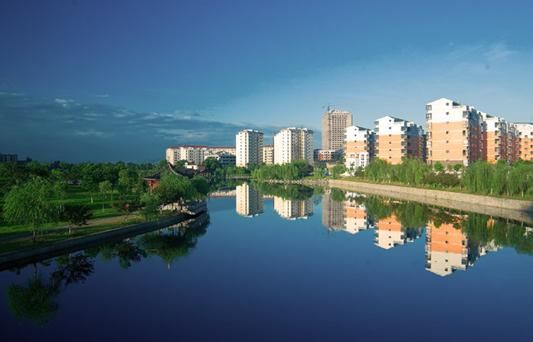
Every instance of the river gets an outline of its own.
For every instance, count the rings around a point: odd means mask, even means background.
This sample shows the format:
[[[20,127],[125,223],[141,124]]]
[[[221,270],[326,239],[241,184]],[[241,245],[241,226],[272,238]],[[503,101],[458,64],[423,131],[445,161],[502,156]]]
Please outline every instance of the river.
[[[2,341],[120,341],[124,340],[185,341],[296,341],[397,340],[466,341],[527,340],[526,327],[533,326],[533,228],[521,222],[356,193],[291,186],[242,184],[233,189],[217,192],[208,202],[208,213],[195,221],[84,250],[0,273],[0,336]]]

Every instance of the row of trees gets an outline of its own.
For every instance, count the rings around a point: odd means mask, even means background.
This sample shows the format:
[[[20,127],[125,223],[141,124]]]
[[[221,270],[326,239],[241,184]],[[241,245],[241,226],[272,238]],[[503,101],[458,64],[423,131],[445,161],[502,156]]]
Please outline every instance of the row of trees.
[[[461,171],[462,167],[453,168],[447,172],[441,167],[432,168],[419,159],[404,159],[401,164],[393,165],[381,159],[374,159],[365,169],[357,171],[356,176],[368,179],[375,182],[398,182],[410,185],[426,185],[438,188],[455,188],[464,189],[473,193],[529,197],[533,194],[533,163],[521,161],[508,166],[503,160],[495,164],[491,164],[482,161],[478,161]]]
[[[262,165],[252,170],[251,175],[253,179],[260,180],[297,180],[310,175],[313,171],[313,167],[304,161],[294,161],[288,164],[276,165]]]

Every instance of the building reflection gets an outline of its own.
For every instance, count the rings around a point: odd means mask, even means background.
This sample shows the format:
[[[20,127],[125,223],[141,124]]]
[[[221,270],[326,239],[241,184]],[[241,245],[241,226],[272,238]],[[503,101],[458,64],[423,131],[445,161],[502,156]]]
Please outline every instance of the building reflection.
[[[278,215],[284,218],[289,220],[302,219],[306,219],[313,214],[313,202],[311,198],[309,199],[303,200],[285,199],[278,196],[274,196],[274,209]]]
[[[357,201],[349,199],[344,201],[344,231],[351,234],[356,234],[363,230],[367,230],[373,228],[371,221],[368,215],[366,206],[362,203],[358,203]],[[347,194],[347,197],[352,197]]]
[[[239,215],[247,217],[251,217],[256,216],[263,213],[263,196],[255,189],[247,183],[242,184],[237,186],[235,191],[236,201],[236,211]]]
[[[430,221],[427,226],[426,231],[426,270],[441,276],[446,276],[451,274],[456,270],[466,270],[468,263],[468,240],[466,235],[461,229],[457,228],[455,223],[443,223],[436,225],[434,221]]]
[[[375,236],[374,241],[375,245],[381,248],[386,249],[390,249],[398,245],[403,245],[405,242],[405,235],[402,226],[401,222],[398,220],[397,216],[393,214],[393,215],[377,220],[375,227]]]
[[[344,219],[345,210],[344,209],[344,201],[339,201],[332,197],[332,191],[329,189],[324,192],[322,200],[322,222],[323,226],[330,230],[336,231],[339,230],[344,230],[345,226]]]

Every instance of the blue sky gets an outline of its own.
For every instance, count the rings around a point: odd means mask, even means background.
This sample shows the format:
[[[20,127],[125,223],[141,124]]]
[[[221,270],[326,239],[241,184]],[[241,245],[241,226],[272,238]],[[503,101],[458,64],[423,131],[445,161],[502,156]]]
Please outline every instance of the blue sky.
[[[514,121],[533,121],[533,20],[533,5],[527,1],[176,1],[13,1],[0,2],[0,153],[12,152],[42,160],[114,160],[151,161],[161,159],[164,146],[182,143],[231,144],[238,129],[245,127],[264,128],[268,135],[283,126],[303,125],[317,130],[317,140],[321,113],[328,104],[352,111],[357,124],[370,127],[374,119],[385,114],[400,116],[424,124],[424,103],[440,97],[449,97]]]

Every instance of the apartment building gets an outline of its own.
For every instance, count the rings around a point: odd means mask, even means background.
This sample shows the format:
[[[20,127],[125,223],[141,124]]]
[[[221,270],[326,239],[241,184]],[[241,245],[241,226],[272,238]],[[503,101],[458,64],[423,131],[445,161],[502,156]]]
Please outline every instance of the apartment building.
[[[319,149],[315,149],[313,155],[314,153],[314,161],[317,162],[330,162],[338,160],[342,158],[342,151],[340,150],[336,150],[328,149],[330,150]]]
[[[209,158],[213,158],[217,160],[220,164],[222,166],[235,166],[236,164],[236,155],[225,152],[216,152],[218,153],[213,153],[205,154],[204,157],[204,161]]]
[[[433,221],[428,223],[426,230],[426,270],[431,272],[440,276],[446,276],[451,274],[456,270],[466,270],[468,263],[467,237],[460,228],[456,228],[453,223],[442,223],[437,227]]]
[[[519,133],[514,123],[508,123],[507,130],[507,159],[509,163],[515,163],[519,158]]]
[[[178,161],[186,161],[191,164],[197,165],[201,165],[205,159],[209,156],[217,155],[221,153],[225,153],[229,155],[235,155],[235,147],[230,147],[216,146],[212,147],[204,145],[181,145],[167,148],[165,153],[167,162],[175,166]]]
[[[502,118],[497,116],[493,116],[483,112],[479,112],[482,119],[482,146],[483,160],[491,163],[495,163],[500,160],[508,161],[510,157],[508,150],[509,144],[508,123]]]
[[[401,163],[403,158],[419,158],[424,160],[426,156],[425,149],[425,136],[422,127],[412,122],[391,116],[385,116],[375,121],[376,128],[375,129],[376,135],[375,152],[375,156],[392,164],[397,164]]]
[[[263,198],[260,193],[248,184],[246,183],[237,186],[235,191],[236,203],[236,212],[240,215],[246,217],[251,217],[256,216],[263,213]]]
[[[246,129],[241,131],[236,134],[236,167],[247,167],[253,165],[260,165],[263,161],[263,132],[256,130]]]
[[[426,108],[427,130],[427,159],[429,164],[433,164],[438,161],[444,165],[457,164],[469,165],[477,160],[482,159],[483,155],[482,130],[482,118],[479,112],[473,107],[467,105],[463,105],[455,101],[446,98],[443,98],[427,103]]]
[[[263,164],[268,165],[272,165],[274,162],[274,146],[272,145],[264,145],[263,148]]]
[[[274,136],[274,164],[283,164],[293,162],[291,161],[303,160],[312,165],[313,163],[313,131],[306,128],[296,128],[292,127],[283,129]]]
[[[533,161],[533,123],[515,123],[514,126],[516,130],[518,138],[517,155],[521,160],[528,161]]]
[[[343,150],[344,138],[346,128],[352,125],[352,113],[347,111],[332,109],[328,107],[327,111],[323,115],[321,124],[322,130],[322,149],[327,150]]]
[[[357,126],[350,126],[346,128],[344,153],[345,159],[345,167],[352,172],[359,168],[363,168],[367,166],[370,161],[374,158],[375,152],[375,133],[369,129]]]
[[[274,210],[283,218],[289,220],[306,219],[313,214],[313,203],[312,199],[302,200],[297,200],[283,199],[282,197],[274,196]]]

